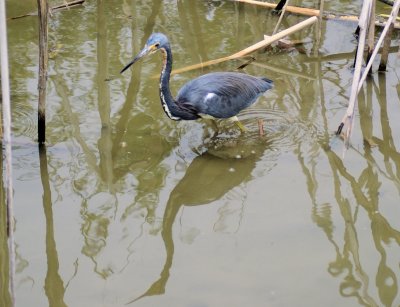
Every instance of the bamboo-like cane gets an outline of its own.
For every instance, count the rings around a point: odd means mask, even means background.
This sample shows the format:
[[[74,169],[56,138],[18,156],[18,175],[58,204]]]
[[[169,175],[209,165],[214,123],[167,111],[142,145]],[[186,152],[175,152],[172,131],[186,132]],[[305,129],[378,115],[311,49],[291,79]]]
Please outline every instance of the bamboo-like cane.
[[[0,0],[0,44],[1,70],[2,104],[3,108],[4,136],[5,153],[6,185],[7,222],[8,245],[9,253],[10,293],[12,302],[12,306],[15,306],[15,258],[14,235],[14,225],[13,202],[13,187],[12,164],[11,135],[11,117],[10,94],[8,59],[8,49],[6,19],[5,4],[5,0]]]
[[[48,55],[48,15],[49,9],[47,0],[37,0],[38,7],[39,27],[39,72],[38,89],[39,93],[38,104],[38,141],[41,145],[45,142],[46,120],[46,97],[47,77]]]
[[[307,19],[293,26],[274,35],[267,37],[263,40],[240,51],[234,54],[224,57],[197,64],[189,66],[179,69],[172,71],[172,74],[175,74],[184,72],[205,67],[216,64],[226,61],[240,58],[266,46],[278,40],[296,32],[316,22],[318,18],[314,16]]]

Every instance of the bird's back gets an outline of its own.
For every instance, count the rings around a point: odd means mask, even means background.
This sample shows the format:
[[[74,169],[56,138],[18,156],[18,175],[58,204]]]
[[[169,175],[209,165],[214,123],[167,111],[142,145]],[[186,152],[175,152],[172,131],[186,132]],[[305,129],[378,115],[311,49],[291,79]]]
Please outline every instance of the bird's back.
[[[192,80],[187,83],[180,89],[176,98],[178,104],[186,104],[195,109],[199,115],[206,114],[218,118],[228,118],[234,116],[242,110],[254,103],[261,94],[272,88],[272,81],[266,78],[262,78],[256,77],[242,73],[228,72],[218,72],[204,75]]]

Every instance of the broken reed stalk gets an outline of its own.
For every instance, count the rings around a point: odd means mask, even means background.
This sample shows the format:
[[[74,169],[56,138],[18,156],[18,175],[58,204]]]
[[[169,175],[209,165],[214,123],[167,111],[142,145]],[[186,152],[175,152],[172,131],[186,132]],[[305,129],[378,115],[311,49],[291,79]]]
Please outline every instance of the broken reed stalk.
[[[9,259],[10,291],[12,303],[12,306],[15,306],[15,259],[14,236],[13,199],[13,188],[12,165],[11,134],[11,117],[10,94],[8,59],[8,50],[6,21],[5,0],[0,0],[0,39],[1,75],[2,101],[4,124],[4,133],[5,157],[5,166],[6,174],[5,178],[6,188],[7,223],[8,246],[9,252]]]
[[[365,44],[368,21],[371,11],[372,0],[366,0],[364,2],[360,16],[359,28],[360,28],[359,40],[357,50],[352,86],[348,109],[339,126],[336,134],[340,134],[344,126],[348,123],[348,127],[346,131],[346,140],[348,143],[352,130],[353,123],[355,104],[357,99],[358,89],[360,78],[363,59],[364,49]]]
[[[240,58],[253,52],[269,45],[276,41],[296,32],[312,24],[313,24],[317,21],[317,17],[313,16],[293,26],[274,35],[267,37],[263,40],[240,51],[234,54],[224,57],[193,65],[172,71],[172,74],[175,74],[184,72],[205,67],[216,64],[226,61]]]
[[[39,93],[38,102],[38,141],[41,145],[45,142],[46,122],[46,92],[47,78],[48,56],[48,16],[49,8],[47,0],[37,0],[38,7],[39,27],[39,72],[38,89]]]
[[[300,15],[309,16],[319,16],[320,10],[314,9],[292,6],[288,6],[286,9],[287,12]],[[343,15],[330,13],[326,13],[322,15],[324,19],[328,19],[348,21],[358,22],[359,20],[358,16],[348,15]],[[266,8],[273,9],[276,7],[276,4],[272,3],[258,1],[252,0],[235,0],[233,1],[240,2],[255,5],[261,6]],[[375,25],[378,26],[384,26],[386,23],[380,20],[376,20]],[[396,23],[394,28],[399,29],[400,27],[400,23]]]
[[[280,16],[276,25],[272,33],[273,36],[277,31],[280,25],[284,15],[289,2],[289,0],[287,0],[284,5],[280,13]]]

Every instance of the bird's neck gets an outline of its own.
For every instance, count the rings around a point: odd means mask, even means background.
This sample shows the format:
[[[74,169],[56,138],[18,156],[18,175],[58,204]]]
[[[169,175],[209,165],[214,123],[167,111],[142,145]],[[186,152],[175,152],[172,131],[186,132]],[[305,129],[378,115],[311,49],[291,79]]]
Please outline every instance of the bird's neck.
[[[175,120],[180,120],[181,118],[179,115],[179,108],[170,91],[169,87],[169,83],[172,66],[173,59],[172,58],[172,53],[170,48],[162,48],[163,64],[160,79],[160,97],[163,109],[169,118]]]

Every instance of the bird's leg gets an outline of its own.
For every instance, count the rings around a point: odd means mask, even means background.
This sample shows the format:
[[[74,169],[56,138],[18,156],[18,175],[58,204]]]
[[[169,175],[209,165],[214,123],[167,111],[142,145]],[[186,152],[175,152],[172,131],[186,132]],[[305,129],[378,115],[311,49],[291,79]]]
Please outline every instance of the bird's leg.
[[[243,124],[241,123],[237,117],[238,116],[234,116],[229,119],[232,120],[240,129],[242,133],[246,132],[247,130]]]
[[[213,131],[213,134],[211,138],[214,138],[217,134],[218,136],[219,131],[219,127],[218,127],[217,123],[214,118],[210,117],[205,117],[203,116],[202,118],[206,123],[209,128]]]
[[[216,123],[215,119],[210,119],[211,122],[213,127],[214,127],[214,129],[217,133],[219,130],[219,128],[217,122]]]
[[[263,121],[262,119],[258,119],[258,125],[259,131],[259,135],[262,136],[264,135],[264,130]]]

